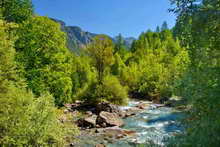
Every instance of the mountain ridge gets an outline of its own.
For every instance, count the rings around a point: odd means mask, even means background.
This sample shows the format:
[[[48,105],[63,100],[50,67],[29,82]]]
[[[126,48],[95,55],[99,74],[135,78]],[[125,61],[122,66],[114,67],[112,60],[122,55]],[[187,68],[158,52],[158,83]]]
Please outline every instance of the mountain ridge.
[[[53,18],[49,18],[52,20],[60,24],[61,26],[61,30],[67,34],[67,47],[72,51],[79,53],[81,48],[85,47],[86,45],[92,42],[92,38],[100,34],[93,33],[86,31],[85,31],[78,26],[68,26],[64,21]],[[127,38],[123,38],[126,47],[127,46],[129,49],[131,46],[131,45],[135,39],[134,37],[125,37]],[[117,41],[117,36],[113,38],[108,35],[106,36],[108,36],[112,39],[115,44]]]

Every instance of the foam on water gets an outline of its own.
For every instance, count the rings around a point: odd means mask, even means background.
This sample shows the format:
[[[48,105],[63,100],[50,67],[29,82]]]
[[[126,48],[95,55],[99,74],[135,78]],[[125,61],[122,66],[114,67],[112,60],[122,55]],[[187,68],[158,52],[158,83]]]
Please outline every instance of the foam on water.
[[[160,146],[164,146],[164,140],[170,137],[175,133],[181,133],[183,130],[182,126],[179,125],[178,121],[182,116],[182,114],[180,113],[175,112],[173,108],[163,107],[160,105],[151,104],[149,108],[140,113],[135,116],[128,118],[124,119],[125,125],[123,128],[133,130],[137,132],[137,134],[136,138],[133,138],[129,141],[136,140],[136,143],[143,143],[152,142]]]
[[[125,119],[124,120],[125,126],[124,124],[123,129],[131,130],[136,132],[136,135],[117,140],[113,142],[105,144],[108,147],[134,147],[139,144],[146,144],[150,142],[158,145],[159,146],[165,146],[166,139],[173,136],[176,133],[180,133],[183,131],[183,127],[178,123],[179,118],[183,118],[183,114],[181,112],[177,112],[172,108],[164,107],[146,102],[150,104],[150,106],[146,109],[142,111],[134,116],[129,117]],[[122,107],[119,108],[122,110],[126,110],[136,106],[141,102],[133,101],[131,101],[128,106]],[[94,140],[94,142],[98,141],[103,142],[100,138],[96,139],[98,138],[92,137],[94,138],[90,138],[90,140]],[[90,147],[89,144],[82,146],[85,147]]]

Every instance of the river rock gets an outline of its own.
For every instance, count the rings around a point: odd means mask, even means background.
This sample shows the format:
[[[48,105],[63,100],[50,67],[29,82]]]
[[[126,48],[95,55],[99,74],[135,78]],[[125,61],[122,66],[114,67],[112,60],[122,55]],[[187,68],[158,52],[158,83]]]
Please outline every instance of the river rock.
[[[140,109],[145,109],[151,105],[148,103],[141,103],[143,102],[139,103],[136,107]]]
[[[80,119],[77,121],[78,126],[84,128],[92,128],[96,127],[96,123],[97,115],[92,115],[92,116]]]
[[[94,114],[90,111],[86,111],[86,113],[85,114],[89,116],[92,116]]]
[[[70,143],[70,147],[74,147],[74,143]]]
[[[102,144],[99,144],[95,145],[95,147],[106,147],[106,146]]]
[[[162,97],[164,98],[160,98],[160,100],[159,100],[161,104],[165,104],[165,102],[169,101],[169,98],[167,97]]]
[[[136,107],[132,107],[134,108],[127,109],[124,113],[125,113],[124,116],[124,117],[128,117],[134,115],[135,115],[141,111],[142,110]]]
[[[96,123],[103,127],[114,126],[122,126],[124,123],[122,119],[118,116],[119,115],[115,113],[111,113],[104,111],[102,111],[97,118]]]
[[[120,108],[116,105],[111,104],[106,102],[100,102],[102,103],[97,104],[96,109],[97,114],[98,114],[103,111],[113,113],[117,113],[117,114],[121,113],[121,112]]]
[[[165,106],[170,107],[175,107],[180,106],[184,104],[184,100],[181,100],[171,99],[165,103]]]
[[[106,137],[110,137],[118,139],[123,138],[126,136],[133,136],[137,133],[134,131],[129,130],[118,128],[120,127],[110,127],[112,128],[107,128],[102,131],[104,132]]]

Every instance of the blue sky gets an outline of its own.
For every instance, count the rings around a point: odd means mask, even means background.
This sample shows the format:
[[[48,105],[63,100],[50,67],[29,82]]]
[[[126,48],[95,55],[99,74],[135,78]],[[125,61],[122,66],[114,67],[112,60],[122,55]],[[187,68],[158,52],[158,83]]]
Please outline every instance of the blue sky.
[[[115,36],[120,33],[126,37],[138,37],[140,33],[145,31],[149,29],[155,30],[157,25],[162,25],[163,21],[167,21],[169,27],[173,27],[175,23],[175,16],[167,11],[170,6],[169,0],[33,0],[35,11],[38,15],[51,17],[59,19],[64,21],[67,25],[78,26],[87,31],[94,33],[107,34],[111,36]]]

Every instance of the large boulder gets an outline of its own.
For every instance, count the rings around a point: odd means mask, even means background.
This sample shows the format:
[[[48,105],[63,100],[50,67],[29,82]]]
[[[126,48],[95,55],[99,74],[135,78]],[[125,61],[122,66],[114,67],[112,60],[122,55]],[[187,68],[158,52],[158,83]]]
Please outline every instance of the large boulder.
[[[102,111],[97,118],[96,123],[101,126],[104,127],[118,126],[122,126],[124,124],[123,120],[119,117],[117,113],[111,113],[104,111]]]
[[[79,127],[84,128],[92,128],[96,127],[96,123],[97,115],[94,115],[84,118],[78,120],[77,123]]]
[[[103,111],[113,113],[117,113],[117,114],[121,113],[121,112],[120,108],[116,105],[111,104],[106,102],[102,102],[98,104],[97,103],[96,110],[97,115],[98,114]]]

